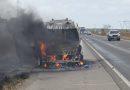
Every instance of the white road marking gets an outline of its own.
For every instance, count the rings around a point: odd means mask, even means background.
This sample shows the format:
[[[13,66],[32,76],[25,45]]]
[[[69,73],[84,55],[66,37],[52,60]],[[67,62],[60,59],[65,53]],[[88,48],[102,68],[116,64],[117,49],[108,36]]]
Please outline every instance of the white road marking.
[[[76,83],[72,85],[79,85],[82,86],[80,85],[86,86],[84,85],[96,86],[101,86],[108,85],[112,85],[116,83],[112,82],[114,83],[110,82],[106,82],[102,83],[97,83],[99,84],[95,83]]]
[[[119,44],[118,43],[114,43],[114,45],[118,46]]]
[[[130,89],[130,81],[125,78],[115,67],[114,69],[114,66],[105,59],[97,50],[93,47],[85,40],[87,45],[99,56],[103,61],[104,59],[104,63],[105,61],[107,65],[108,64],[111,69],[124,81],[128,86]]]
[[[119,50],[130,54],[130,50],[127,50],[122,48],[118,46],[115,46],[111,44],[105,42],[97,39],[96,38],[94,39],[104,44],[117,49]],[[91,39],[92,39],[92,38],[91,37]]]
[[[108,36],[104,36],[93,34],[93,36],[101,37],[102,38],[106,38]],[[121,40],[123,41],[130,42],[130,40],[122,39]]]

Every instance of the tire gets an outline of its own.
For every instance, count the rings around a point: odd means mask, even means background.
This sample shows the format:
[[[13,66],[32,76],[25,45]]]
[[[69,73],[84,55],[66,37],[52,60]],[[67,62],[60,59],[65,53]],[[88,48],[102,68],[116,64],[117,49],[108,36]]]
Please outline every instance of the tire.
[[[120,38],[119,38],[116,40],[120,41]]]
[[[110,37],[109,39],[108,37],[108,41],[111,41]]]

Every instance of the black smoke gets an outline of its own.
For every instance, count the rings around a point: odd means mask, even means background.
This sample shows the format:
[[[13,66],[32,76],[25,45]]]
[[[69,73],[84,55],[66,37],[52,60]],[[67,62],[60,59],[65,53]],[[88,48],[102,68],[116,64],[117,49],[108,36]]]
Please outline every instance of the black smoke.
[[[36,66],[38,61],[36,57],[34,48],[37,43],[42,40],[47,44],[48,51],[52,53],[49,54],[54,54],[58,52],[60,49],[60,55],[63,48],[64,49],[70,50],[74,48],[78,45],[79,41],[78,33],[76,29],[72,30],[50,30],[52,31],[47,30],[45,25],[41,17],[40,17],[33,11],[28,11],[27,13],[27,10],[19,9],[18,13],[17,14],[11,17],[8,14],[4,19],[1,15],[0,18],[0,72],[3,73],[9,73],[14,71],[18,71],[24,68],[30,69]],[[10,17],[7,17],[8,16]]]
[[[30,69],[37,65],[37,60],[34,54],[34,52],[33,48],[35,44],[37,41],[42,39],[43,38],[42,34],[46,28],[45,27],[43,20],[39,17],[35,13],[31,11],[27,12],[24,11],[26,10],[20,10],[19,15],[16,16],[18,17],[13,17],[9,19],[6,19],[0,18],[0,72],[3,73],[9,73],[15,70],[18,70],[22,68],[26,68]]]

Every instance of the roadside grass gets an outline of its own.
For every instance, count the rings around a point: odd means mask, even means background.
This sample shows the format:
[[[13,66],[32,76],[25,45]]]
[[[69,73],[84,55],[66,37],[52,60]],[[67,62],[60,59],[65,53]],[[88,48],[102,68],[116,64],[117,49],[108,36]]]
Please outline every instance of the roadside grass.
[[[121,32],[121,35],[123,39],[125,39],[130,40],[130,32]]]
[[[22,86],[25,79],[29,78],[29,74],[27,73],[21,73],[23,74],[16,75],[12,77],[8,77],[6,76],[4,80],[4,84],[3,85],[2,90],[16,90],[21,86]]]
[[[98,33],[99,32],[93,32],[93,34],[104,36],[106,36],[106,32],[102,32]]]
[[[22,85],[23,81],[23,79],[18,79],[14,78],[12,79],[11,79],[6,82],[5,83],[2,90],[17,90],[17,87]]]

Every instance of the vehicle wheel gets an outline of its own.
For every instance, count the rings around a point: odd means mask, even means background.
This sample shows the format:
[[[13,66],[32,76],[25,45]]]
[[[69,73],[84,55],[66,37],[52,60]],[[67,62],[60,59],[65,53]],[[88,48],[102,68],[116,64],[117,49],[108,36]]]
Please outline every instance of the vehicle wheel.
[[[110,37],[109,39],[108,37],[108,41],[111,41]]]
[[[119,38],[116,40],[120,41],[120,38]]]

